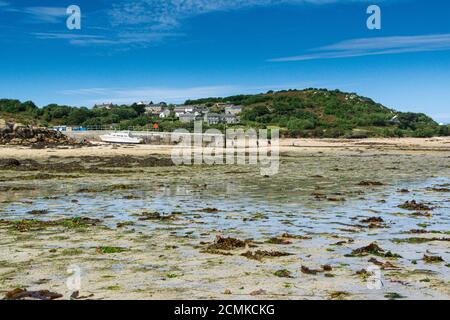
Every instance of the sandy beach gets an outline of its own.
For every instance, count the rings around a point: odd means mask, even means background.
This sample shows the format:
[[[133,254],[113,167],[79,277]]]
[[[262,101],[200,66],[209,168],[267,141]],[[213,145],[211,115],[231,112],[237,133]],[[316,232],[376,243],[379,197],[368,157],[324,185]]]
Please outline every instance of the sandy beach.
[[[308,153],[324,152],[328,154],[339,153],[357,152],[362,151],[395,153],[399,151],[403,152],[446,152],[450,151],[450,137],[434,138],[425,139],[415,138],[401,138],[350,140],[342,139],[280,139],[280,154],[293,153],[297,154]],[[116,146],[94,142],[94,146],[89,147],[75,148],[67,147],[43,149],[32,149],[28,147],[8,146],[0,146],[0,158],[37,159],[46,159],[50,157],[97,156],[95,157],[131,156],[165,155],[169,157],[174,146],[170,145],[156,145]]]

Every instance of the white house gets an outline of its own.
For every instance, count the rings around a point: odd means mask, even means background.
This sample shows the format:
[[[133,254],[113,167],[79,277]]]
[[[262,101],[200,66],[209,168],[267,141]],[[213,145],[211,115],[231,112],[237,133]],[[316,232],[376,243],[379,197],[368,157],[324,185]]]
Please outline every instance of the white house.
[[[159,115],[159,117],[163,119],[164,118],[168,118],[170,116],[171,112],[169,109],[165,109],[161,111]]]
[[[175,107],[174,110],[176,116],[179,117],[184,114],[189,113],[195,112],[194,111],[194,106],[180,105]]]

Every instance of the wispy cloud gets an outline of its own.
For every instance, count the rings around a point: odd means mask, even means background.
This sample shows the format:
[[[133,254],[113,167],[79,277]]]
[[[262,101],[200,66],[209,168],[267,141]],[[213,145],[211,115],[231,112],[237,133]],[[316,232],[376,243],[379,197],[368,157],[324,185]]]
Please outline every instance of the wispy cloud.
[[[286,4],[323,4],[339,2],[353,2],[359,0],[163,0],[134,0],[130,1],[124,1],[117,4],[113,4],[113,8],[109,12],[113,25],[129,25],[146,24],[151,28],[155,30],[168,29],[172,29],[179,26],[182,20],[188,18],[212,12],[236,10],[244,8],[268,6]]]
[[[66,16],[66,8],[62,7],[27,7],[22,10],[22,12],[30,16],[32,20],[31,21],[37,22],[54,23],[58,23],[62,21]]]
[[[377,55],[396,54],[415,52],[438,51],[443,51],[450,50],[450,34],[436,34],[434,35],[398,36],[370,38],[353,39],[322,47],[311,50],[311,53],[307,53],[300,55],[271,59],[268,61],[277,62],[300,61],[323,59],[330,59],[356,57]]]
[[[51,32],[47,37],[43,34],[33,34],[40,39],[63,39],[74,45],[84,46],[91,45],[123,45],[123,47],[146,46],[157,44],[168,38],[184,36],[184,32],[180,32],[183,21],[197,16],[214,12],[236,10],[255,7],[262,7],[284,5],[312,4],[316,5],[343,2],[368,1],[366,0],[163,0],[118,0],[113,2],[107,7],[95,12],[95,18],[89,19],[89,12],[83,12],[84,17],[88,16],[83,28],[83,32],[88,29],[90,33],[100,34],[96,36],[83,37],[77,36],[57,35]],[[58,7],[35,6],[23,8],[12,8],[12,10],[26,14],[31,17],[31,22],[52,23],[61,22],[66,16],[66,8]]]
[[[147,33],[121,32],[114,35],[103,35],[83,34],[40,32],[42,33],[32,33],[37,39],[46,39],[67,40],[70,44],[82,46],[91,45],[126,45],[147,43],[145,44],[155,43],[162,40],[163,38],[181,36],[181,34],[171,33],[161,33],[151,32]]]
[[[4,7],[9,6],[9,3],[8,3],[4,1],[0,1],[0,7]]]

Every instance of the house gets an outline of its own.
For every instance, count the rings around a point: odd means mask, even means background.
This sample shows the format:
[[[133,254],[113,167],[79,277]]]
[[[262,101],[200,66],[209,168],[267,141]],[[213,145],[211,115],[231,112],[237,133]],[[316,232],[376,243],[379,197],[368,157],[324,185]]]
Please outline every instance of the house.
[[[216,103],[212,105],[214,106],[212,107],[220,109],[225,109],[226,107],[232,105],[229,103]]]
[[[209,113],[209,109],[206,106],[202,105],[197,105],[193,107],[193,111],[196,115],[197,116],[205,115],[205,114]]]
[[[160,114],[163,110],[163,106],[161,105],[149,105],[145,107],[145,114],[151,115],[155,115],[156,116]]]
[[[222,116],[221,114],[213,113],[209,113],[204,116],[204,121],[208,123],[208,125],[216,125],[221,123],[222,121]]]
[[[226,114],[235,115],[235,116],[240,114],[242,111],[242,106],[232,105],[227,105],[225,108],[225,112]]]
[[[168,118],[170,116],[171,112],[168,108],[166,108],[162,110],[161,111],[159,114],[159,118]]]
[[[225,114],[224,116],[223,114],[221,121],[227,124],[235,124],[239,123],[240,119],[233,114]]]
[[[189,123],[194,121],[198,118],[197,117],[194,113],[184,113],[186,114],[182,114],[179,116],[179,120],[183,123]]]
[[[179,116],[186,113],[190,113],[194,112],[194,106],[183,105],[179,105],[174,108],[175,115],[178,117],[181,117]]]

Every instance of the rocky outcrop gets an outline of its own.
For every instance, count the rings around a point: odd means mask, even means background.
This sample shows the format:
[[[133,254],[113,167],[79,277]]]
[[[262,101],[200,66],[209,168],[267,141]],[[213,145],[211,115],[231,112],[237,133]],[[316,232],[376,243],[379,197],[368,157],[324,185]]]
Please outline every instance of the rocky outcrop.
[[[77,142],[70,139],[60,132],[43,128],[29,126],[17,123],[8,122],[0,118],[0,145],[14,145],[37,146],[44,147],[78,145]]]

